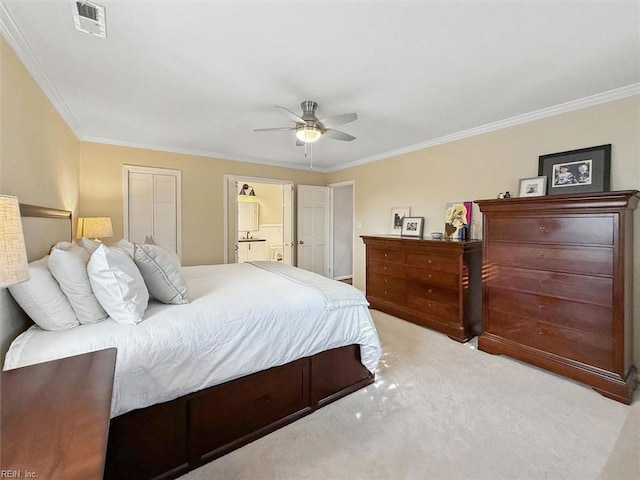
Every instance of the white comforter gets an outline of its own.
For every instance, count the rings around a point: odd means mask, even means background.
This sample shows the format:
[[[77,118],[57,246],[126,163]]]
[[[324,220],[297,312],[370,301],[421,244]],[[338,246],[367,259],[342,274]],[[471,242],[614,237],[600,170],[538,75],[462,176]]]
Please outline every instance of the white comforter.
[[[187,267],[183,269],[189,291],[190,303],[185,305],[167,305],[151,301],[143,322],[137,325],[119,324],[110,319],[91,325],[83,325],[67,331],[44,331],[34,325],[14,340],[5,358],[4,370],[111,347],[118,348],[111,413],[112,417],[140,408],[167,401],[192,392],[326,350],[351,344],[361,344],[361,362],[373,373],[381,354],[379,339],[362,293],[350,286],[318,277],[292,269],[294,278],[286,278],[287,267],[279,266],[276,273],[268,271],[268,262],[262,265],[237,264]]]

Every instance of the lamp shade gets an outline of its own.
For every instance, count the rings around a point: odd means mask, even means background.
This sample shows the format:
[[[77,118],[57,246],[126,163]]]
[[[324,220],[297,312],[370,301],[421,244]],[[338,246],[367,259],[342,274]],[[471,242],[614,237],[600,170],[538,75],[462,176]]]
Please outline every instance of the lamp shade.
[[[5,287],[28,280],[30,278],[25,243],[23,233],[18,200],[16,197],[7,195],[0,195],[0,287]]]
[[[78,224],[76,237],[79,238],[85,237],[90,238],[106,238],[114,236],[110,217],[82,217],[78,219]]]

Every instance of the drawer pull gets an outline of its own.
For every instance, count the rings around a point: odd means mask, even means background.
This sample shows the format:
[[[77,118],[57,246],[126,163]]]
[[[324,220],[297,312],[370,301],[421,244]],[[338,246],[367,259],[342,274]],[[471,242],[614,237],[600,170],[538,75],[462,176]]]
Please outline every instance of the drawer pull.
[[[257,408],[259,408],[264,405],[270,403],[271,399],[269,395],[265,395],[263,396],[258,398],[252,402],[252,407]]]
[[[432,262],[432,260],[430,259],[428,259],[428,263],[431,264]]]
[[[539,305],[538,307],[540,310],[543,309],[543,305]]]
[[[544,253],[542,252],[541,252],[537,255],[541,258],[545,257],[544,256]]]
[[[385,252],[384,257],[387,258],[388,256],[387,252],[386,254]]]
[[[386,266],[384,266],[384,270],[387,270],[389,268]]]
[[[427,278],[432,278],[432,275],[430,274],[426,275],[429,277]]]
[[[542,232],[546,232],[546,228],[543,226],[539,226],[539,231]]]
[[[386,284],[388,283],[388,279],[385,278],[384,281],[385,285]]]
[[[431,308],[432,306],[432,304],[430,303],[428,303],[428,307]]]
[[[388,293],[385,289],[384,294],[386,297],[388,294]]]
[[[430,287],[428,290],[428,293],[432,293],[432,289]]]

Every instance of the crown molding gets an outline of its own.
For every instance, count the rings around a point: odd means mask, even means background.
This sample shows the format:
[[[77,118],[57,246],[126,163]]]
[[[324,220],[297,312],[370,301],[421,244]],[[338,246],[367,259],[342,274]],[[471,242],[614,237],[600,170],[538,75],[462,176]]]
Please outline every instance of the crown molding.
[[[83,131],[46,72],[44,68],[19,30],[12,17],[5,5],[5,2],[0,2],[0,32],[24,66],[62,117],[77,138],[80,139],[83,137]]]
[[[530,122],[570,112],[626,98],[640,94],[640,82],[631,85],[549,107],[495,122],[476,127],[405,147],[340,165],[339,167],[327,169],[328,172],[334,172],[388,158],[452,142]]]
[[[91,137],[87,136],[79,140],[82,142],[104,144],[132,148],[136,148],[155,151],[218,159],[256,164],[261,165],[292,169],[311,171],[322,173],[328,173],[328,169],[324,167],[316,167],[310,168],[308,164],[293,164],[282,162],[276,162],[260,158],[231,156],[227,154],[207,150],[175,148],[176,147],[154,144],[146,144],[135,142],[122,141],[99,137]]]

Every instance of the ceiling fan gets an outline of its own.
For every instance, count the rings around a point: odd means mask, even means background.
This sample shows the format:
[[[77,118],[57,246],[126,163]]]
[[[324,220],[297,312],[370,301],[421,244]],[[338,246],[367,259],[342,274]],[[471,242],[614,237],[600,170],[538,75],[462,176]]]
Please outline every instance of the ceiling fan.
[[[295,122],[295,126],[289,127],[281,127],[258,129],[254,129],[254,131],[296,131],[296,145],[300,146],[315,142],[322,136],[343,141],[353,141],[356,137],[341,131],[333,129],[332,127],[345,124],[353,121],[357,119],[357,113],[351,113],[338,115],[319,120],[315,114],[317,103],[313,101],[304,101],[300,104],[303,114],[300,116],[283,107],[275,106],[278,109],[291,120]]]

